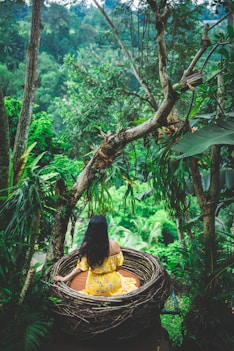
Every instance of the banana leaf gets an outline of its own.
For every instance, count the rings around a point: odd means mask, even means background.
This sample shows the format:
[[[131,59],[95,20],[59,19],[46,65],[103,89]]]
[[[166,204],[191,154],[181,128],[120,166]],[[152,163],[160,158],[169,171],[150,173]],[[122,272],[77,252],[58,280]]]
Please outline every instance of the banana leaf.
[[[193,133],[190,132],[185,134],[175,145],[173,148],[173,150],[179,153],[178,159],[179,159],[200,154],[207,150],[210,146],[215,145],[234,145],[234,122],[229,121],[221,124],[211,124],[204,127]]]

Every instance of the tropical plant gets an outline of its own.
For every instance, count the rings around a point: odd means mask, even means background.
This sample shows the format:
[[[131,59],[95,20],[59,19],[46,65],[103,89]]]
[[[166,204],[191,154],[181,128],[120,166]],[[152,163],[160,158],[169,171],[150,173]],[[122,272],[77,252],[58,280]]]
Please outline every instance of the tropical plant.
[[[3,285],[0,291],[0,327],[0,346],[3,351],[23,351],[38,351],[43,341],[44,342],[49,338],[52,330],[53,320],[48,310],[49,306],[48,293],[42,280],[41,272],[36,273],[36,269],[32,268],[33,275],[27,290],[27,295],[19,299],[18,291],[19,288],[17,282],[20,279],[21,273],[20,271],[15,272],[14,277],[11,273],[11,278],[8,273],[7,285]],[[7,261],[7,267],[15,267],[15,263],[12,256],[10,254]],[[2,271],[0,274],[2,279]]]
[[[39,168],[38,164],[43,155],[42,154],[25,167],[16,185],[8,189],[9,195],[2,205],[0,211],[1,225],[0,256],[0,276],[1,280],[0,297],[1,303],[0,307],[1,323],[6,320],[9,322],[1,325],[1,346],[5,351],[16,350],[38,350],[42,340],[46,338],[52,326],[52,320],[48,313],[47,304],[48,297],[41,279],[42,275],[41,266],[34,263],[33,256],[38,245],[40,245],[40,230],[41,222],[45,221],[46,215],[52,217],[55,205],[54,188],[52,185],[52,181],[58,178],[58,173]]]
[[[174,300],[175,297],[171,296],[169,298],[166,302],[163,312],[160,317],[161,317],[162,326],[166,329],[169,335],[170,345],[171,350],[176,351],[181,350],[181,345],[183,341],[183,329],[182,327],[184,318],[190,307],[190,301],[189,297],[185,294],[182,293],[178,294],[177,292],[176,299],[176,304]]]
[[[3,231],[3,240],[7,248],[8,247],[16,262],[15,270],[20,268],[22,274],[27,273],[35,247],[36,242],[40,232],[40,219],[44,205],[48,212],[49,207],[53,211],[54,204],[52,199],[54,198],[54,189],[52,186],[52,181],[59,177],[57,172],[51,172],[46,174],[44,169],[38,169],[38,163],[43,156],[43,154],[38,157],[29,165],[25,169],[18,181],[18,184],[8,189],[9,195],[1,206],[0,214],[2,219],[1,222],[1,228]]]
[[[192,349],[209,351],[213,350],[217,351],[221,350],[221,345],[231,350],[233,346],[233,325],[231,321],[232,316],[230,312],[231,306],[231,298],[233,291],[233,278],[231,268],[233,264],[233,258],[230,251],[224,250],[223,245],[217,244],[220,248],[220,252],[214,274],[212,279],[204,281],[204,276],[206,271],[204,255],[204,238],[201,234],[196,236],[191,245],[190,251],[188,254],[189,261],[188,278],[190,279],[191,301],[191,305],[190,309],[186,315],[183,326],[185,336],[184,337],[182,350]],[[217,330],[214,336],[214,330]]]

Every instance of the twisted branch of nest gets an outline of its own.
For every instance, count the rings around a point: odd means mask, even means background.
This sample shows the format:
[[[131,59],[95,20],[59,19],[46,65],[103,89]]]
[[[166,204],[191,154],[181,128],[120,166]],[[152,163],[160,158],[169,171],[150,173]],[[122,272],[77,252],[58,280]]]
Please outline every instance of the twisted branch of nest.
[[[117,340],[130,338],[136,335],[141,331],[156,323],[160,326],[160,312],[170,292],[170,279],[164,268],[158,259],[150,254],[141,252],[131,249],[123,248],[124,260],[123,268],[135,274],[140,279],[141,285],[138,289],[124,295],[109,297],[100,297],[88,296],[70,288],[68,284],[60,282],[56,283],[51,278],[50,289],[51,295],[61,301],[53,304],[52,309],[62,329],[69,334],[75,336],[79,339],[90,339],[102,336]],[[65,275],[74,268],[77,262],[78,250],[76,250],[61,259],[54,265],[50,275],[52,277],[56,275]]]

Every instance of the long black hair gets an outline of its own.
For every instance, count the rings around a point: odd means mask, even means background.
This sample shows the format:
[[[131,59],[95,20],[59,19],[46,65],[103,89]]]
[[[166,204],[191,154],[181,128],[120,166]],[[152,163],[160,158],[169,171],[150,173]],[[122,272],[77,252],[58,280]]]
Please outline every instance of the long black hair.
[[[79,252],[79,258],[86,256],[88,263],[91,268],[95,268],[96,266],[100,266],[103,262],[105,258],[109,256],[109,244],[108,231],[108,227],[106,219],[104,215],[94,215],[90,220],[81,245]]]

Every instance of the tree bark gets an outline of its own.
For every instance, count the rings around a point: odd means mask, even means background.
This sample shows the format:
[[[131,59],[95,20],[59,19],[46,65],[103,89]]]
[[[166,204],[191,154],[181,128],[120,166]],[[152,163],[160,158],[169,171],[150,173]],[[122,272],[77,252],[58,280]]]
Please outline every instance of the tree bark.
[[[179,242],[181,248],[184,249],[186,248],[184,237],[184,233],[181,229],[181,226],[183,222],[181,216],[177,216],[176,219],[176,223],[178,236]]]
[[[213,145],[211,148],[211,152],[210,157],[211,161],[210,176],[210,188],[207,196],[206,197],[206,206],[203,210],[203,220],[204,234],[205,244],[206,262],[205,266],[207,270],[207,275],[212,274],[216,265],[217,252],[216,245],[216,237],[215,218],[216,208],[218,203],[218,199],[220,191],[220,161],[221,145]],[[223,113],[224,93],[224,82],[223,75],[221,72],[217,77],[217,100],[218,102],[216,116],[217,119],[222,117]]]
[[[32,227],[32,231],[29,244],[29,248],[26,255],[24,268],[23,271],[24,274],[26,278],[26,274],[27,276],[29,269],[30,271],[30,266],[33,255],[35,251],[35,246],[37,238],[39,234],[40,225],[41,213],[41,209],[38,205],[34,210],[33,212],[33,216],[32,220],[33,224]]]
[[[216,237],[215,218],[216,208],[218,203],[218,199],[220,191],[220,159],[221,145],[214,145],[211,147],[210,158],[211,163],[210,174],[210,187],[207,193],[205,193],[202,186],[201,175],[199,169],[197,160],[194,158],[190,158],[190,168],[193,180],[194,189],[203,218],[204,241],[205,249],[205,264],[207,276],[213,273],[216,262],[217,251],[216,248]],[[217,78],[217,99],[218,103],[217,107],[216,118],[221,118],[223,113],[224,89],[224,82],[222,73],[220,73]]]
[[[10,144],[9,129],[9,125],[8,118],[5,107],[2,90],[0,87],[0,142],[0,190],[5,189],[8,187],[9,170],[9,164],[10,162],[9,157]],[[1,193],[1,196],[6,195],[6,191],[5,193]]]
[[[64,252],[64,245],[65,237],[69,220],[72,213],[72,211],[75,206],[75,202],[72,196],[72,195],[71,191],[68,197],[67,196],[68,202],[62,202],[58,205],[55,217],[55,223],[52,230],[50,243],[47,251],[46,258],[46,262],[51,261],[55,262],[63,256]],[[74,204],[73,207],[70,203],[68,206],[69,198],[71,199],[70,202]]]
[[[25,82],[22,106],[19,121],[17,128],[16,136],[14,146],[13,154],[14,176],[14,183],[18,183],[17,182],[20,172],[22,166],[22,162],[21,158],[25,151],[27,147],[28,135],[29,128],[31,121],[35,97],[36,91],[38,84],[38,76],[37,72],[38,60],[38,55],[40,40],[40,33],[42,29],[42,11],[44,0],[33,0],[32,10],[31,27],[30,39],[27,52],[27,64]]]

